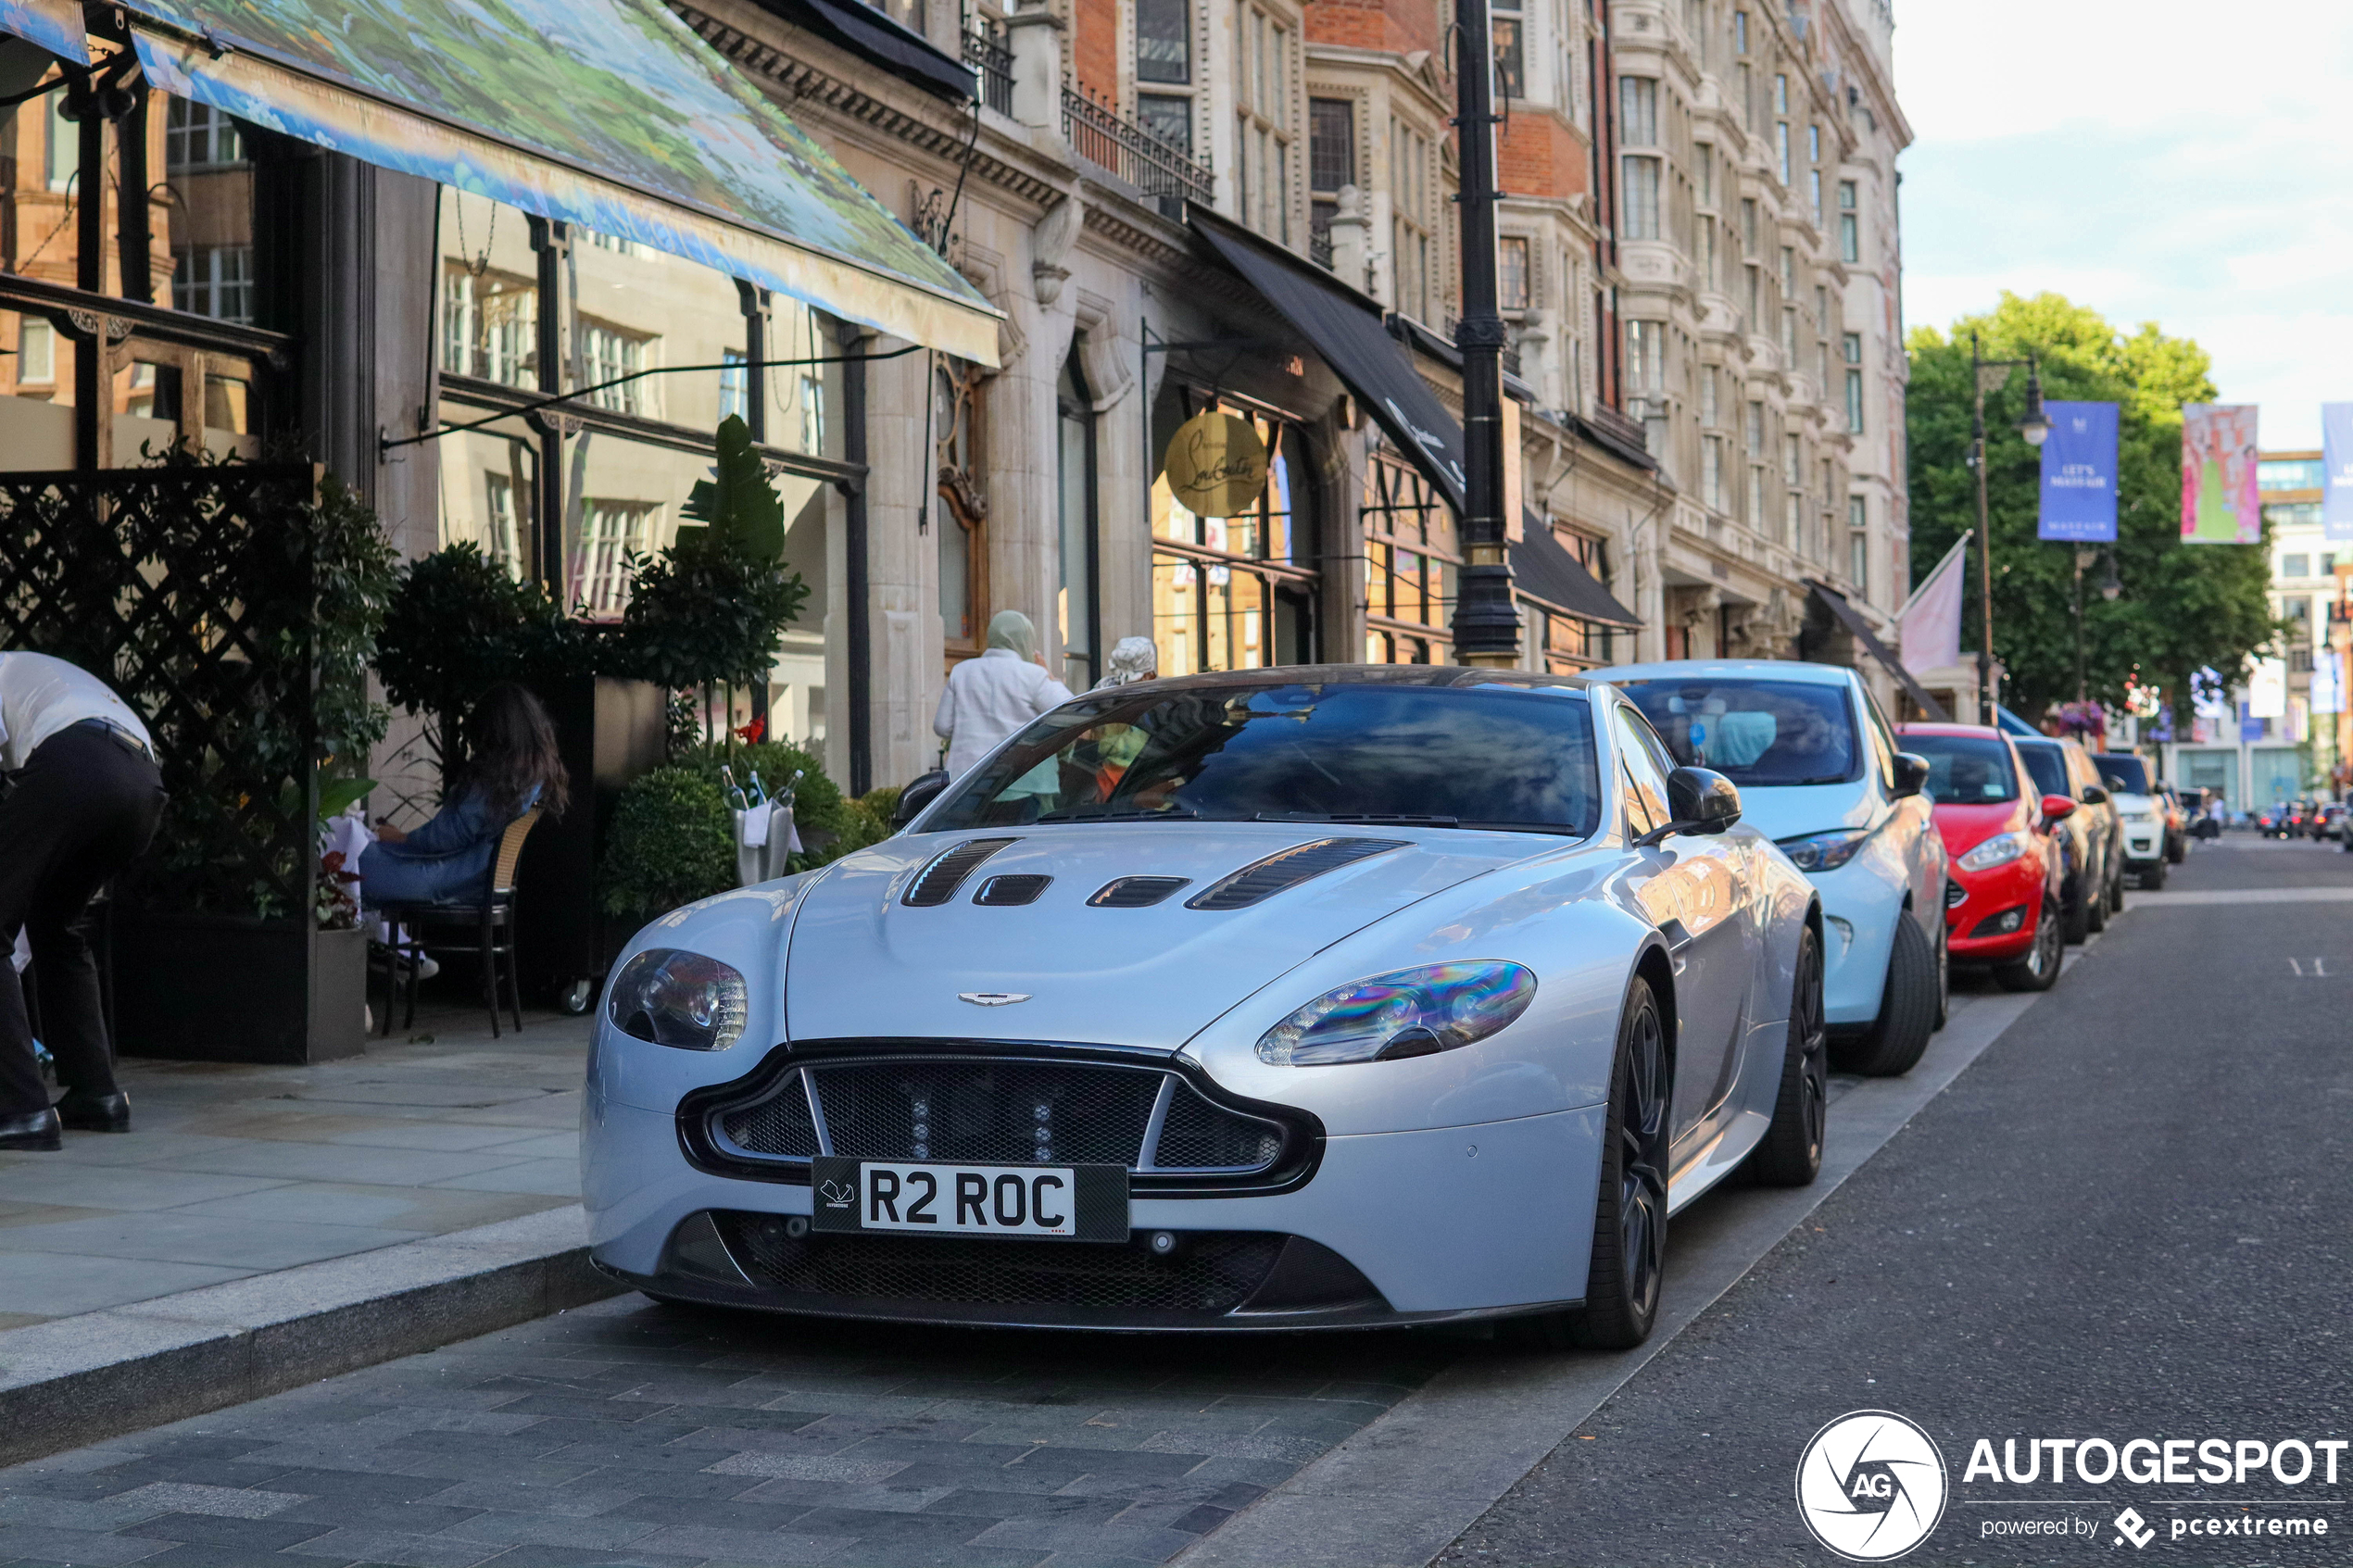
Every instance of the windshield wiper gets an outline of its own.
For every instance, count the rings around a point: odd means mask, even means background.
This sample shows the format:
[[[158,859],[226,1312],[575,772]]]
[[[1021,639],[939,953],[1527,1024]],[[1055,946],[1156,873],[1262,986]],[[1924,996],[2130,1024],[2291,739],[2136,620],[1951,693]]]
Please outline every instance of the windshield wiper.
[[[1199,812],[1188,807],[1178,805],[1155,809],[1131,809],[1102,810],[1070,809],[1043,814],[1034,820],[1039,823],[1126,820],[1180,819],[1192,820],[1199,818]]]

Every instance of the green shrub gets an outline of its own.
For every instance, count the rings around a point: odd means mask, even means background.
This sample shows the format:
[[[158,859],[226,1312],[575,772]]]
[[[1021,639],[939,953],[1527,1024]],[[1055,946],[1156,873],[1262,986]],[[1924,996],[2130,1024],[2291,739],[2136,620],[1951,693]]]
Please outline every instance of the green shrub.
[[[616,802],[599,880],[601,903],[609,913],[648,918],[735,886],[736,870],[730,813],[715,777],[687,767],[667,767],[646,773],[623,786]]]

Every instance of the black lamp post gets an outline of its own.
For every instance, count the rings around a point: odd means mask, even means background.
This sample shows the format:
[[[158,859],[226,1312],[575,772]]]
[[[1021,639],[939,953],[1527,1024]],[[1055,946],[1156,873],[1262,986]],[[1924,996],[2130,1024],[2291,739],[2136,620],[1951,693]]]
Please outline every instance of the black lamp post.
[[[1982,721],[1991,727],[1996,723],[1996,699],[1992,671],[1990,525],[1985,452],[1984,400],[1987,393],[2007,384],[2011,371],[2021,364],[2029,369],[2026,413],[2016,428],[2031,447],[2040,448],[2051,429],[2045,414],[2037,362],[2031,354],[2026,359],[1986,359],[1981,356],[1978,335],[1971,332],[1971,365],[1974,394],[1970,461],[1977,473],[1978,538],[1981,571],[1981,646],[1978,657]]]
[[[1465,427],[1466,503],[1461,530],[1465,559],[1452,630],[1457,662],[1473,666],[1510,667],[1519,662],[1519,630],[1506,551],[1505,463],[1501,378],[1507,331],[1499,312],[1494,209],[1496,198],[1489,0],[1456,0],[1458,69],[1457,88],[1463,315],[1454,336],[1462,356]]]
[[[2112,602],[2120,596],[2122,586],[2117,571],[2113,550],[2108,547],[2096,550],[2078,547],[2073,554],[2073,608],[2075,637],[2075,669],[2078,704],[2088,701],[2085,659],[2082,584],[2084,571],[2096,559],[2102,563],[2103,572],[2095,587],[2104,600]]]

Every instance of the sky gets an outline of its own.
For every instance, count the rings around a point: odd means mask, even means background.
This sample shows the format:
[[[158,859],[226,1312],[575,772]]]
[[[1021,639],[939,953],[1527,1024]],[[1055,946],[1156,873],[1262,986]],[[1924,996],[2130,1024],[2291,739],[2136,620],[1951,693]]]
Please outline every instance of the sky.
[[[2208,350],[2222,402],[2260,404],[2260,444],[2272,451],[2320,445],[2318,404],[2353,396],[2353,0],[2250,0],[2222,7],[2208,0],[1894,0],[1896,90],[1916,140],[1900,157],[1906,322],[1947,327],[1957,315],[1991,309],[2001,292],[2058,292],[2129,330],[2145,320]]]

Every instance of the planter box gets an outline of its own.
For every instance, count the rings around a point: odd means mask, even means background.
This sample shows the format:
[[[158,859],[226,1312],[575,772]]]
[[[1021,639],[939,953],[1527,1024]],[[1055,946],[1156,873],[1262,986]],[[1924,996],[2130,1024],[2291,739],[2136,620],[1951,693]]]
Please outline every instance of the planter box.
[[[121,1055],[195,1060],[299,1064],[359,1055],[365,1048],[366,937],[364,931],[317,931],[296,923],[123,909],[118,917],[113,941],[117,1051]]]

